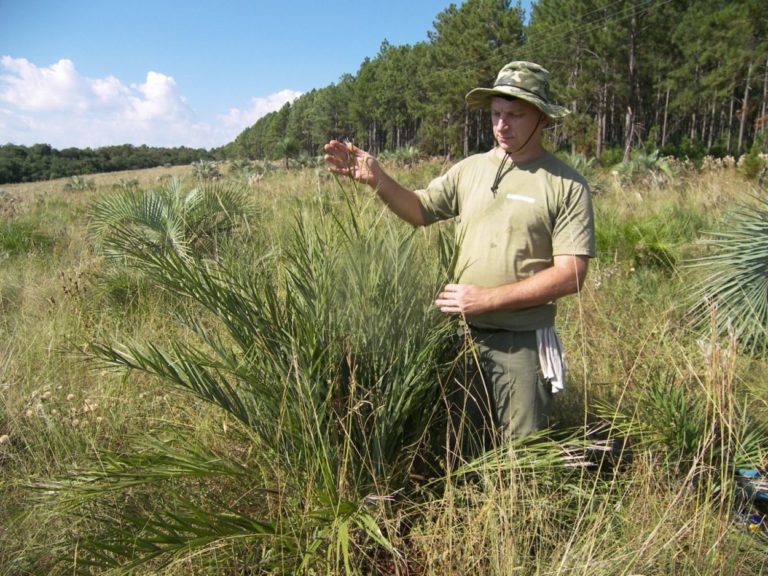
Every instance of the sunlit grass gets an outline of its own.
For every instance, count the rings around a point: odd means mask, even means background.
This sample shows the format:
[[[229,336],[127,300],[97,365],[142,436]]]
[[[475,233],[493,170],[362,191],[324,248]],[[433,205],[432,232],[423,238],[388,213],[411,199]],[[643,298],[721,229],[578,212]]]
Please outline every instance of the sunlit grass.
[[[248,186],[259,215],[219,244],[219,265],[197,268],[160,258],[151,266],[111,275],[86,238],[89,210],[121,178],[136,178],[144,188],[157,184],[158,171],[93,176],[97,190],[66,191],[49,182],[12,187],[17,201],[11,221],[46,235],[50,243],[7,253],[0,271],[0,572],[9,574],[94,573],[144,557],[137,574],[341,573],[440,574],[752,574],[761,571],[767,542],[735,512],[734,465],[765,466],[768,401],[764,361],[740,355],[729,341],[690,331],[679,302],[686,283],[679,261],[700,249],[695,241],[741,190],[731,174],[685,175],[668,188],[608,187],[595,197],[600,250],[582,294],[559,303],[559,329],[566,346],[570,375],[567,389],[558,399],[553,437],[461,467],[444,450],[451,446],[450,427],[437,416],[445,402],[440,388],[423,413],[436,419],[428,434],[397,449],[396,408],[386,403],[401,383],[424,384],[410,367],[432,366],[435,386],[449,386],[451,355],[419,358],[445,326],[428,302],[447,273],[436,228],[413,231],[388,213],[370,193],[309,167],[298,172],[273,171]],[[161,366],[149,343],[174,362],[195,350],[187,375],[206,369],[227,373],[238,394],[225,397],[136,370],[125,374],[90,360],[82,352],[95,343],[106,353],[132,346]],[[397,173],[409,185],[418,185],[444,168],[434,162]],[[327,396],[306,401],[320,375],[328,381]],[[261,395],[248,399],[246,386],[263,386]],[[247,408],[221,409],[238,397]],[[236,331],[246,318],[252,331]],[[209,281],[207,295],[194,286]],[[178,276],[161,279],[175,265]]]

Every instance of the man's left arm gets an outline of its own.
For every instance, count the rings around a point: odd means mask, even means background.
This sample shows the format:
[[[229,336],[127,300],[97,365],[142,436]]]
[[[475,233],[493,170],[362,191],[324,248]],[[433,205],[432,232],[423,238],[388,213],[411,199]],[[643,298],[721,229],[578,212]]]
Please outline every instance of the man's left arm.
[[[491,288],[487,288],[469,284],[447,284],[435,299],[435,304],[443,313],[450,314],[471,315],[500,310],[511,310],[522,309],[552,302],[564,296],[580,292],[587,272],[589,257],[580,255],[559,255],[554,257],[552,266],[524,280]]]

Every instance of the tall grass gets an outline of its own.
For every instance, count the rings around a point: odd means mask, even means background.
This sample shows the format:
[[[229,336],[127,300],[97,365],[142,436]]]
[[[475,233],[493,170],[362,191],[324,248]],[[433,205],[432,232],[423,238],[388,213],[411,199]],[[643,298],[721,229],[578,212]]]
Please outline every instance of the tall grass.
[[[447,391],[462,378],[453,325],[430,305],[435,293],[450,275],[451,229],[413,230],[393,217],[369,194],[310,170],[268,173],[250,190],[259,215],[218,242],[217,259],[161,250],[134,228],[114,222],[109,237],[135,267],[104,275],[101,260],[84,238],[91,205],[112,189],[105,182],[95,191],[44,192],[45,202],[29,202],[12,215],[55,238],[53,247],[10,254],[0,275],[0,438],[0,572],[10,574],[72,573],[203,574],[751,574],[763,572],[766,543],[759,526],[750,530],[743,517],[750,511],[732,478],[736,467],[765,468],[768,401],[763,360],[742,355],[731,339],[689,331],[681,302],[686,280],[679,263],[696,249],[695,240],[734,194],[732,181],[686,175],[667,188],[605,188],[596,198],[600,252],[583,293],[561,302],[559,321],[571,370],[567,389],[557,400],[556,426],[539,437],[505,446],[470,463],[454,457],[457,440],[447,413]],[[420,163],[401,174],[413,183],[442,170],[438,164]],[[51,232],[43,224],[47,207],[55,203],[60,225]]]

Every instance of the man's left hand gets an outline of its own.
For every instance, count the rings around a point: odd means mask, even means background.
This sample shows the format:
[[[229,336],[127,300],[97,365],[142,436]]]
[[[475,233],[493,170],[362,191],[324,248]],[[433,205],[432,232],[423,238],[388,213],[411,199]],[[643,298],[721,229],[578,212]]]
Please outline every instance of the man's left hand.
[[[466,284],[447,284],[438,295],[435,301],[435,305],[445,314],[462,315],[483,313],[489,310],[487,299],[488,289],[479,286]]]

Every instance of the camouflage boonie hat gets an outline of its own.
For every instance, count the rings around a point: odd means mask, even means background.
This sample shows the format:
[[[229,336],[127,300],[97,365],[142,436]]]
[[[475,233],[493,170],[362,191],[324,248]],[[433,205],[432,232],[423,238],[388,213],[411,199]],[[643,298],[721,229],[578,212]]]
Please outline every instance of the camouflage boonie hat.
[[[472,108],[484,108],[489,107],[492,96],[504,96],[522,99],[536,106],[539,110],[552,119],[562,118],[571,112],[568,109],[552,102],[549,90],[549,72],[538,64],[524,61],[513,61],[504,66],[498,74],[493,88],[475,88],[466,95],[467,105]]]

